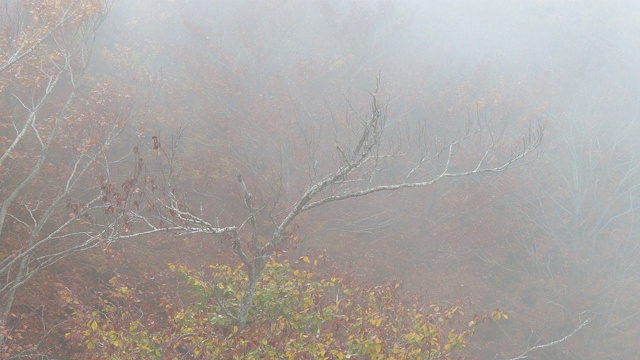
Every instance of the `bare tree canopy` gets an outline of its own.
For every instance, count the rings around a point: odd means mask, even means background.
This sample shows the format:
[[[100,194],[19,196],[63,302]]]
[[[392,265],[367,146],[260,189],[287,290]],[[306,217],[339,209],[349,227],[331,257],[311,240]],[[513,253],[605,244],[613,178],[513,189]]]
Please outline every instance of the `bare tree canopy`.
[[[247,268],[249,281],[236,314],[230,315],[240,324],[245,325],[258,280],[267,261],[285,238],[294,220],[303,213],[328,204],[366,196],[379,192],[430,186],[447,178],[471,176],[486,173],[498,173],[504,171],[531,154],[539,147],[543,137],[542,124],[532,123],[529,133],[519,140],[507,139],[504,123],[496,130],[494,124],[479,117],[470,118],[465,128],[460,130],[454,138],[442,144],[432,152],[425,149],[436,148],[430,144],[420,144],[417,160],[398,176],[391,179],[381,175],[383,171],[401,159],[402,155],[385,136],[388,130],[386,107],[379,92],[380,82],[379,78],[370,99],[370,107],[364,115],[353,109],[352,123],[348,124],[350,136],[341,143],[336,142],[332,157],[333,168],[325,172],[316,166],[319,162],[313,148],[308,148],[310,166],[305,171],[309,181],[294,201],[282,205],[283,191],[282,182],[272,185],[271,203],[256,204],[241,174],[236,176],[248,216],[241,223],[222,225],[215,221],[205,219],[206,214],[196,214],[178,193],[177,171],[173,158],[176,148],[164,148],[159,159],[164,161],[162,177],[153,180],[141,174],[134,175],[140,182],[131,186],[137,188],[133,193],[137,206],[121,208],[126,223],[109,225],[111,230],[126,228],[126,232],[113,232],[112,240],[126,239],[154,233],[170,231],[180,235],[201,233],[220,236]],[[482,147],[482,151],[469,155],[472,159],[465,168],[459,168],[458,161],[461,151],[469,143]],[[260,234],[258,222],[271,224],[271,234],[269,241],[258,241],[264,234]],[[131,206],[133,200],[122,203]]]

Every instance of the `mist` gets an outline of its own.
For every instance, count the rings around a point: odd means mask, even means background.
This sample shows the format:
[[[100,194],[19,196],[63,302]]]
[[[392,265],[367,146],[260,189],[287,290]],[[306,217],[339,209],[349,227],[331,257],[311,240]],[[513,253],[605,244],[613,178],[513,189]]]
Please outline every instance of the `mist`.
[[[640,86],[640,4],[632,1],[313,1],[95,0],[44,2],[37,6],[26,1],[5,0],[0,21],[0,201],[0,300],[0,341],[11,358],[43,354],[52,358],[104,358],[117,353],[125,358],[213,358],[262,356],[266,358],[421,357],[392,351],[416,346],[433,358],[503,359],[620,359],[637,357],[640,328]],[[302,321],[292,313],[272,312],[269,288],[291,309],[315,300],[316,308],[356,303],[324,320]],[[412,322],[440,318],[431,347],[391,329],[420,329]],[[287,322],[300,322],[285,330],[265,330],[265,324]],[[245,343],[208,343],[212,338],[247,339]],[[290,265],[293,278],[301,276],[307,282],[284,281]],[[378,317],[347,313],[359,307]],[[369,291],[380,303],[366,305]],[[326,343],[326,353],[314,348],[314,343]],[[393,321],[404,312],[413,319]]]

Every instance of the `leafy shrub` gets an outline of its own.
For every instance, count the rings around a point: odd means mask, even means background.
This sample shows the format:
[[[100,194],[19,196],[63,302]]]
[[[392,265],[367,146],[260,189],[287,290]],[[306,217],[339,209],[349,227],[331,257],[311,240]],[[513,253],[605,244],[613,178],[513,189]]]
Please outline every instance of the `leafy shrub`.
[[[135,289],[123,284],[121,278],[111,279],[111,287],[100,308],[92,311],[76,311],[74,327],[67,333],[68,341],[83,348],[83,358],[137,358],[160,359],[195,358],[254,359],[343,359],[356,358],[379,359],[448,359],[451,353],[464,347],[479,322],[507,316],[498,311],[485,318],[476,317],[465,325],[462,321],[463,313],[458,306],[444,308],[434,305],[420,308],[399,292],[400,283],[392,281],[377,286],[360,285],[342,278],[324,278],[316,273],[307,256],[297,264],[272,260],[268,264],[258,285],[248,325],[241,327],[233,320],[247,277],[244,270],[223,265],[211,265],[206,274],[181,265],[169,264],[169,268],[185,282],[190,290],[187,304],[180,304],[179,300],[185,302],[184,295],[172,296],[168,293],[162,298],[163,319],[152,319],[142,310],[144,301],[139,298]]]

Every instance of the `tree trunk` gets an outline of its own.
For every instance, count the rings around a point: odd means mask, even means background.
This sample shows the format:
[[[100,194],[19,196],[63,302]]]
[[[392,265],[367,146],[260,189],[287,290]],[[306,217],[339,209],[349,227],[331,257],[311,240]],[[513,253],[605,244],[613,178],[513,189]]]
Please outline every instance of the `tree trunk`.
[[[263,271],[266,264],[265,257],[261,257],[255,260],[254,265],[253,271],[249,271],[249,278],[243,295],[239,306],[237,318],[238,326],[243,327],[247,324],[249,312],[253,303],[253,299],[255,295],[256,291],[257,283],[260,279]]]

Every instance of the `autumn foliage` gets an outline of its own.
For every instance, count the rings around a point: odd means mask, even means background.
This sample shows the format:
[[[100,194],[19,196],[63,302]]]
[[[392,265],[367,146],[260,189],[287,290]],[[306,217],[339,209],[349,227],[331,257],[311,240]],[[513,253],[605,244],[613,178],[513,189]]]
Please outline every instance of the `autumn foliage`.
[[[433,305],[418,307],[416,300],[403,295],[400,282],[393,281],[378,285],[364,285],[338,277],[323,277],[316,274],[317,261],[304,256],[294,264],[272,260],[267,264],[256,293],[248,324],[241,328],[228,316],[237,310],[246,276],[242,268],[211,264],[206,270],[197,271],[183,265],[169,264],[169,269],[183,281],[183,293],[176,294],[164,287],[160,303],[149,303],[136,286],[120,276],[112,278],[93,311],[80,311],[83,305],[69,299],[68,306],[74,310],[74,325],[65,336],[78,347],[83,357],[99,359],[112,357],[160,359],[187,358],[265,359],[343,359],[356,358],[383,359],[447,359],[467,344],[477,325],[481,323],[508,317],[500,311],[484,317],[465,315],[459,306],[443,307]]]
[[[0,358],[262,358],[507,359],[511,358],[626,359],[639,354],[640,230],[639,60],[640,8],[632,2],[611,6],[606,2],[490,1],[457,3],[416,0],[350,0],[346,1],[0,0]]]

